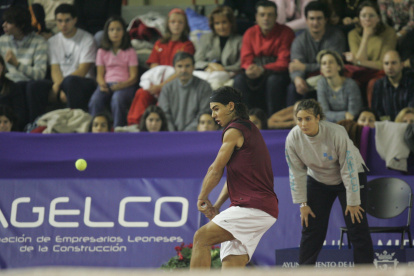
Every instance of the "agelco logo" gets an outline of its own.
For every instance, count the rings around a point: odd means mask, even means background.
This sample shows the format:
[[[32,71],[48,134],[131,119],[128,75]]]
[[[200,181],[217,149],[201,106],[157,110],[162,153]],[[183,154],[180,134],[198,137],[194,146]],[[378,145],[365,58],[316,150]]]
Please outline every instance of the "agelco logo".
[[[188,214],[188,208],[189,204],[187,199],[182,197],[160,197],[155,202],[153,221],[158,227],[179,227],[183,225],[187,222]],[[75,228],[79,227],[79,222],[73,221],[68,221],[70,216],[81,216],[81,210],[77,209],[58,209],[57,204],[62,203],[69,203],[69,197],[59,197],[52,200],[50,204],[48,221],[51,226],[59,228]],[[12,203],[10,218],[10,224],[15,227],[20,228],[35,228],[40,226],[44,223],[45,217],[45,207],[33,207],[31,211],[37,219],[34,221],[18,221],[17,216],[18,210],[27,210],[27,205],[32,199],[29,197],[16,198]],[[134,228],[143,227],[149,227],[149,221],[125,221],[125,214],[128,206],[132,204],[137,204],[147,202],[151,202],[152,198],[148,196],[138,196],[134,197],[126,197],[121,200],[119,204],[119,210],[117,220],[120,226]],[[90,217],[92,206],[92,201],[91,197],[86,197],[85,202],[83,216],[83,223],[87,226],[93,228],[109,228],[114,227],[115,222],[111,221],[91,221]],[[181,203],[182,207],[181,218],[177,221],[161,221],[162,204],[169,202]],[[3,228],[8,228],[9,224],[2,210],[0,210],[0,223]],[[68,216],[64,222],[56,220],[56,217]]]

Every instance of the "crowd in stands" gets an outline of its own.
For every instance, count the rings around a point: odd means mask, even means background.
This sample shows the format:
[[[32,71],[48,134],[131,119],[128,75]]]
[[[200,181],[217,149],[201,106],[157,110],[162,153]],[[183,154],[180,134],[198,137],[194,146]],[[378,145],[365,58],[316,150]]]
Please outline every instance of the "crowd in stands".
[[[61,129],[71,132],[104,132],[211,131],[218,130],[219,126],[211,116],[209,100],[212,90],[228,84],[241,91],[244,103],[250,108],[250,119],[261,129],[291,128],[296,124],[293,116],[294,104],[303,99],[313,98],[320,102],[327,120],[347,126],[375,126],[375,120],[414,123],[414,0],[263,0],[225,1],[208,15],[210,31],[191,41],[189,19],[184,9],[174,8],[167,15],[165,28],[159,29],[142,24],[133,31],[141,31],[152,38],[159,33],[144,67],[141,63],[127,22],[121,17],[121,1],[111,0],[88,1],[76,0],[33,0],[31,4],[21,0],[7,0],[0,8],[3,35],[0,36],[0,132],[17,131],[35,132],[41,121],[49,134]],[[55,115],[87,121],[88,129],[83,122],[73,128],[52,126],[50,122]],[[76,114],[69,110],[80,110]]]

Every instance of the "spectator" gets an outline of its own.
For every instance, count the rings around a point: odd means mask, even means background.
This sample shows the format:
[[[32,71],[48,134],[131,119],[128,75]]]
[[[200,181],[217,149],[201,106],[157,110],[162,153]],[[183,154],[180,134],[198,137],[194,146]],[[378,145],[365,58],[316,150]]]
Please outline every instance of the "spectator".
[[[327,25],[328,15],[328,9],[325,4],[318,2],[310,2],[305,9],[306,23],[308,27],[303,33],[296,37],[292,44],[291,55],[292,60],[289,64],[290,77],[292,81],[288,88],[288,94],[287,105],[289,106],[301,99],[308,98],[316,98],[316,93],[312,87],[307,84],[306,79],[311,76],[319,74],[319,65],[316,59],[317,54],[322,50],[328,49],[342,54],[345,50],[345,38],[343,34],[333,27]]]
[[[48,103],[48,98],[52,102],[61,102],[73,109],[81,109],[88,112],[88,103],[90,98],[96,87],[96,83],[93,77],[93,66],[95,62],[96,54],[96,48],[94,40],[90,34],[83,30],[75,27],[77,21],[77,17],[74,7],[68,4],[61,4],[55,11],[56,21],[60,32],[48,40],[49,48],[49,61],[51,65],[51,73],[52,81],[48,80],[41,81],[36,83],[36,89],[33,89],[28,96],[29,101],[30,119],[31,123],[37,117],[45,112],[46,107]]]
[[[268,128],[271,129],[287,129],[292,128],[296,126],[296,122],[294,114],[295,111],[297,106],[301,101],[299,101],[294,104],[295,105],[289,106],[277,112],[270,116],[267,122]]]
[[[371,128],[375,128],[375,121],[378,121],[378,118],[375,112],[371,109],[367,107],[363,108],[362,108],[360,112],[354,118],[358,125],[364,126],[368,126]]]
[[[31,16],[28,9],[19,6],[15,6],[7,10],[3,15],[4,22],[3,25],[4,35],[0,37],[0,53],[3,57],[6,63],[7,70],[6,77],[15,83],[15,96],[19,99],[24,98],[26,93],[29,95],[34,88],[33,84],[35,80],[40,80],[45,79],[47,67],[47,43],[42,37],[34,33],[31,24]],[[18,112],[19,122],[18,129],[22,130],[24,125],[28,122],[26,111],[25,102],[18,103],[19,108],[15,111]]]
[[[414,122],[414,108],[412,107],[405,107],[407,108],[403,108],[398,114],[395,119],[395,122],[400,123],[406,123],[413,124]]]
[[[148,106],[156,103],[162,88],[165,84],[173,80],[177,77],[176,74],[168,75],[164,73],[167,72],[159,68],[160,65],[172,66],[174,55],[179,52],[187,52],[193,55],[195,51],[194,45],[188,38],[190,30],[185,12],[181,9],[176,8],[169,11],[167,22],[166,33],[163,38],[156,42],[147,62],[150,66],[150,70],[146,72],[149,74],[158,74],[157,83],[152,82],[148,89],[143,87],[137,90],[127,118],[129,125],[140,123],[140,119]]]
[[[0,6],[0,22],[2,26],[4,22],[3,17],[4,12],[11,7],[18,6],[20,6],[27,9],[28,7],[28,0],[2,0]],[[1,27],[0,30],[0,36],[4,34],[4,31]]]
[[[378,0],[381,16],[382,21],[395,29],[398,40],[398,47],[397,47],[403,61],[405,61],[411,57],[414,52],[414,1],[412,0],[400,1],[402,0]]]
[[[356,73],[352,77],[359,83],[362,91],[364,103],[370,105],[368,98],[372,95],[372,91],[375,80],[384,76],[382,69],[382,61],[386,52],[390,50],[395,50],[397,40],[395,32],[391,27],[385,25],[380,19],[380,13],[377,5],[369,1],[363,1],[358,8],[359,20],[355,28],[349,32],[348,37],[350,52],[345,52],[345,60],[357,67],[347,67]]]
[[[259,130],[264,130],[268,129],[267,122],[267,116],[265,112],[262,109],[258,108],[254,108],[249,110],[249,120],[254,123]]]
[[[329,50],[322,50],[317,57],[318,62],[320,65],[323,77],[319,79],[317,86],[317,98],[325,114],[328,121],[335,122],[346,119],[349,120],[353,120],[354,116],[358,113],[362,106],[361,93],[355,81],[349,78],[343,77],[344,69],[344,64],[341,57],[337,52]]]
[[[10,107],[2,105],[0,105],[0,132],[11,132],[13,129],[14,131],[13,127],[15,124],[16,120],[12,110]]]
[[[307,4],[314,0],[272,0],[277,6],[279,11],[278,15],[277,22],[281,24],[284,24],[292,29],[296,31],[301,30],[306,28],[306,23],[305,8]]]
[[[93,117],[91,121],[90,130],[89,132],[95,133],[99,133],[110,132],[112,128],[112,120],[109,114],[105,113],[99,113],[94,116]]]
[[[7,71],[5,62],[2,56],[0,56],[0,105],[7,106],[12,109],[13,112],[17,115],[16,118],[15,126],[22,125],[22,124],[18,122],[24,122],[25,118],[25,107],[24,105],[25,99],[23,94],[17,92],[15,88],[15,84],[6,77],[6,73]]]
[[[194,64],[194,59],[192,55],[186,52],[178,52],[174,57],[174,61],[173,62],[177,77],[172,81],[163,87],[159,101],[159,105],[164,111],[167,118],[170,131],[196,131],[198,122],[197,119],[203,113],[209,111],[210,96],[212,91],[209,84],[205,81],[193,76]]]
[[[379,120],[394,120],[399,112],[405,107],[414,107],[414,73],[408,69],[404,69],[400,56],[397,51],[388,51],[385,55],[383,61],[383,68],[385,72],[385,76],[375,82],[372,101],[372,107],[381,119]]]
[[[242,40],[241,36],[236,34],[236,28],[234,14],[230,7],[220,6],[213,10],[209,16],[209,25],[212,32],[204,35],[200,39],[195,56],[194,57],[196,62],[195,65],[196,69],[208,71],[228,71],[233,72],[240,69],[240,52]]]
[[[150,105],[145,111],[142,117],[140,123],[139,128],[141,132],[151,132],[168,131],[168,122],[166,116],[164,112],[160,107],[154,105]]]
[[[101,47],[98,51],[96,60],[97,70],[97,78],[98,86],[91,98],[89,104],[89,111],[92,116],[105,110],[110,105],[114,122],[114,127],[123,126],[127,125],[127,114],[136,90],[136,85],[138,78],[138,64],[136,52],[131,45],[129,35],[126,31],[126,23],[120,16],[115,16],[108,19],[104,27],[104,34]]]
[[[243,41],[241,51],[241,67],[246,71],[235,76],[234,83],[234,87],[242,92],[244,101],[249,108],[258,107],[265,110],[269,115],[285,107],[286,90],[289,80],[287,73],[291,44],[294,38],[294,32],[289,28],[275,22],[277,17],[277,7],[273,2],[267,1],[259,1],[256,6],[256,18],[257,24],[247,30],[243,37]]]
[[[32,3],[34,4],[38,4],[42,5],[45,13],[45,18],[46,28],[52,30],[53,33],[57,33],[59,31],[57,27],[55,15],[55,10],[59,5],[64,4],[73,4],[74,0],[52,0],[54,1],[48,0],[33,0]]]
[[[209,24],[212,32],[204,35],[200,38],[194,58],[196,62],[194,67],[198,70],[203,70],[205,72],[195,71],[196,75],[204,80],[208,80],[213,88],[218,88],[233,76],[236,71],[240,70],[240,52],[242,41],[242,37],[236,33],[236,26],[235,19],[232,9],[226,6],[219,6],[212,11],[209,17]]]
[[[216,123],[216,121],[212,118],[211,113],[212,112],[205,112],[199,116],[197,128],[197,131],[201,132],[208,131],[214,131],[218,130],[220,126]]]
[[[349,42],[350,52],[345,53],[346,60],[355,65],[377,70],[381,70],[382,66],[381,62],[386,52],[390,50],[394,50],[396,46],[396,35],[394,30],[390,27],[381,22],[378,6],[369,1],[363,1],[359,7],[359,20],[355,29],[349,33]]]

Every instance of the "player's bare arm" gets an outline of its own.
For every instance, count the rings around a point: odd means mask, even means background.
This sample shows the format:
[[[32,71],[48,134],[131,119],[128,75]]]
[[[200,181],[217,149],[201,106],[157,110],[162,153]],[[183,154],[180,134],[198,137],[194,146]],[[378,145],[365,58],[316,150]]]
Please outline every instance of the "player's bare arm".
[[[223,139],[223,143],[219,151],[215,160],[209,168],[203,182],[201,191],[199,195],[197,205],[199,210],[203,212],[206,206],[202,207],[201,204],[206,203],[208,207],[212,207],[211,202],[207,199],[210,193],[218,184],[223,175],[224,169],[235,149],[240,148],[243,144],[244,140],[243,136],[239,130],[233,128],[229,128],[225,133]]]

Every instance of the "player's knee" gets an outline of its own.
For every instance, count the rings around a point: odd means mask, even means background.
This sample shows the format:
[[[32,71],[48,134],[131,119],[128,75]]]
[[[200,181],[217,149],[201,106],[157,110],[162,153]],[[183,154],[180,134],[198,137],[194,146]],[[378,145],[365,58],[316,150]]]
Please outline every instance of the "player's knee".
[[[201,241],[202,243],[205,236],[205,234],[202,234],[206,231],[203,231],[203,228],[199,228],[201,229],[197,230],[194,236],[194,240],[193,244],[195,245],[197,245],[195,244],[200,245]]]

